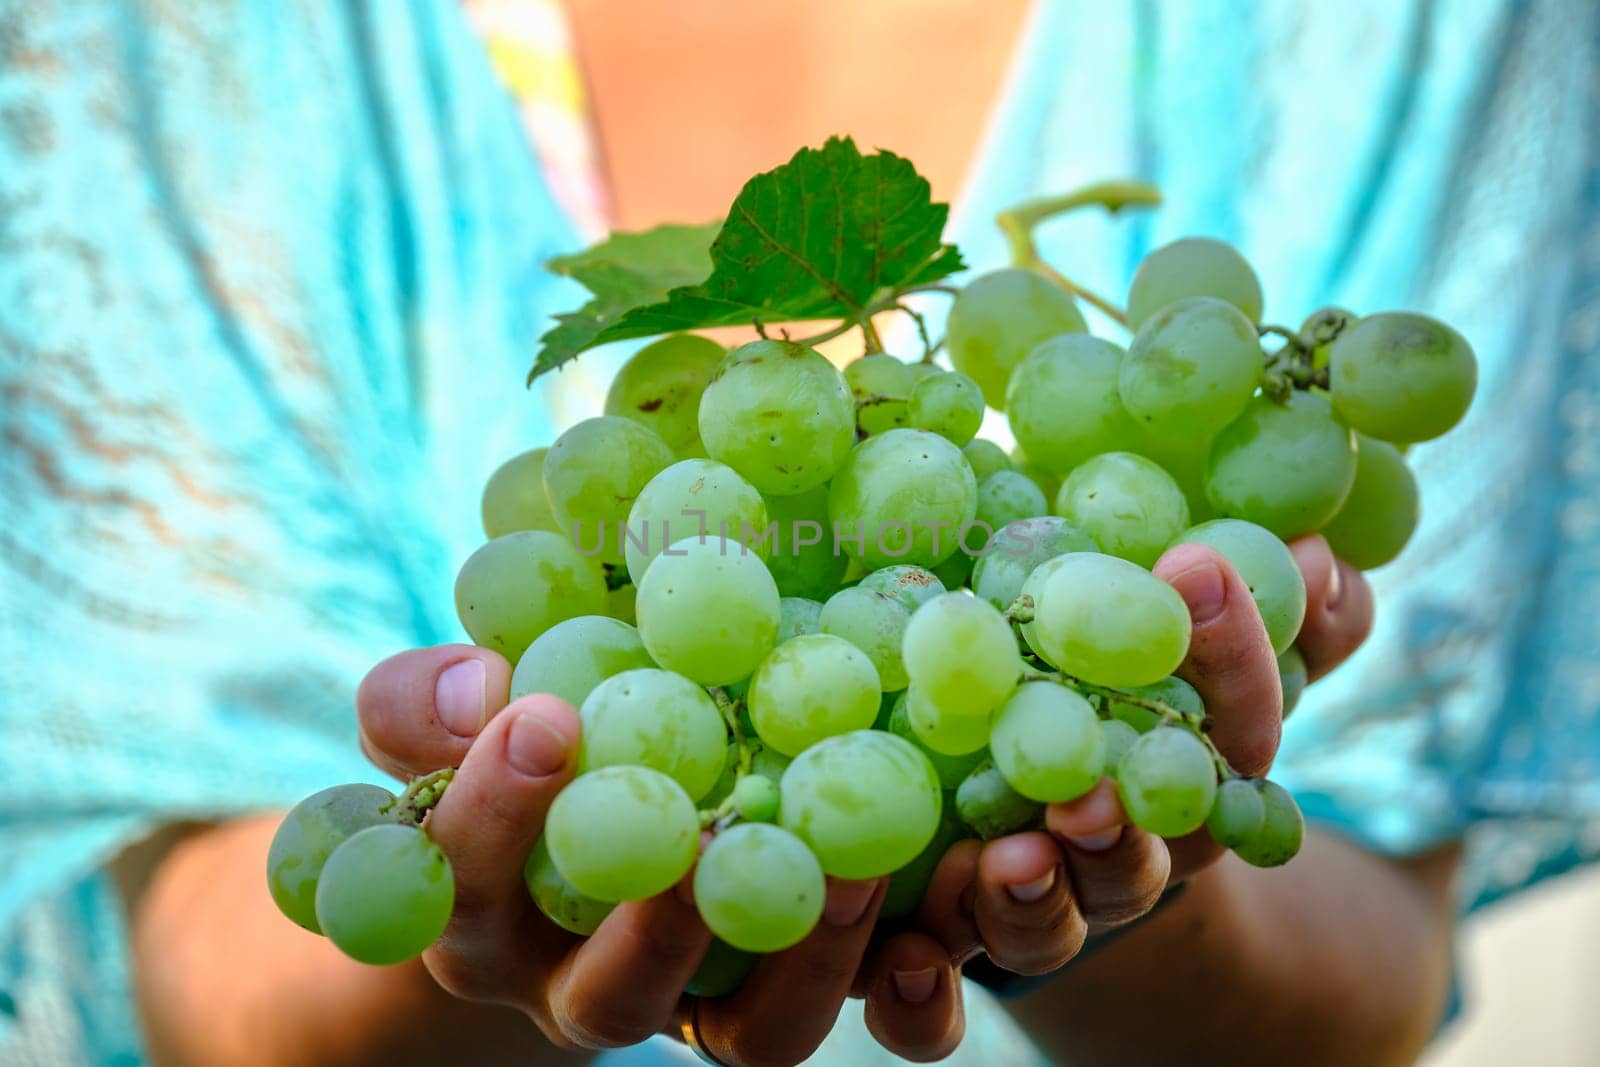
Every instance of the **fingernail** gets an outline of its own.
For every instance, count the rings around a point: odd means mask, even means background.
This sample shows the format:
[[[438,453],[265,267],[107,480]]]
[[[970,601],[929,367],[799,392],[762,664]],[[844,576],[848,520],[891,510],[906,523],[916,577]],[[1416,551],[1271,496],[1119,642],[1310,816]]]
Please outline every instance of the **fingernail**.
[[[910,971],[894,970],[892,976],[899,997],[908,1003],[919,1004],[926,1002],[933,994],[938,982],[938,970],[934,966]]]
[[[1066,840],[1073,846],[1083,851],[1094,852],[1099,852],[1107,850],[1114,846],[1120,839],[1125,829],[1121,824],[1095,833],[1075,836],[1069,836]]]
[[[1341,571],[1342,569],[1335,560],[1329,570],[1329,576],[1324,604],[1326,609],[1330,611],[1338,607],[1344,591]]]
[[[513,768],[530,777],[546,777],[560,770],[565,763],[569,744],[562,734],[535,714],[523,713],[510,727],[507,742],[507,758]]]
[[[1019,885],[1008,885],[1005,890],[1015,900],[1023,904],[1035,902],[1045,896],[1054,887],[1056,879],[1056,869],[1053,867],[1035,879]]]
[[[875,881],[860,882],[834,882],[828,889],[824,911],[824,919],[831,925],[841,927],[851,926],[861,919],[871,900],[877,886]]]
[[[486,667],[480,659],[467,659],[452,665],[439,674],[436,682],[435,703],[436,713],[440,721],[451,734],[466,738],[475,737],[482,728],[486,717]]]
[[[1226,584],[1222,573],[1218,567],[1211,563],[1204,563],[1185,570],[1171,580],[1171,584],[1176,588],[1189,607],[1193,623],[1198,624],[1208,622],[1221,614],[1226,596]]]

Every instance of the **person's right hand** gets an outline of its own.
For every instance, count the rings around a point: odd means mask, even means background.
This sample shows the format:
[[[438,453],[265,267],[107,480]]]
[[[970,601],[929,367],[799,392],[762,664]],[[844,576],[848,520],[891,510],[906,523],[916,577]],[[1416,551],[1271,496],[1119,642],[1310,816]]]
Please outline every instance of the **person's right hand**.
[[[529,1014],[556,1047],[594,1049],[634,1044],[671,1027],[694,1002],[682,994],[712,939],[693,903],[689,878],[652,899],[621,904],[587,940],[566,932],[540,914],[523,883],[523,865],[541,833],[549,804],[574,774],[581,724],[573,708],[555,697],[534,694],[507,705],[511,668],[499,654],[463,644],[403,652],[376,666],[360,685],[358,704],[363,749],[381,769],[404,780],[447,766],[460,768],[426,826],[453,865],[456,885],[455,911],[444,934],[423,959],[442,988],[465,999],[513,1006]],[[800,1062],[827,1036],[857,973],[881,904],[885,879],[855,882],[830,879],[823,917],[810,936],[788,950],[763,958],[741,987],[729,996],[698,1001],[697,1032],[710,1053],[730,1066]]]

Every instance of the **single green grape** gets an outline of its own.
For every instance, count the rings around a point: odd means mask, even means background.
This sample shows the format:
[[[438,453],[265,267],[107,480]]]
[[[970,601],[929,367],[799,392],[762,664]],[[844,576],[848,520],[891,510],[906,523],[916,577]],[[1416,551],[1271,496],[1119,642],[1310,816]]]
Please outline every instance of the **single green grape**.
[[[819,601],[798,597],[785,596],[780,599],[780,618],[777,642],[781,644],[798,636],[821,633],[821,615],[824,605]]]
[[[823,485],[799,494],[766,497],[768,520],[777,525],[777,534],[768,559],[768,566],[782,595],[824,600],[841,585],[850,559],[834,549],[833,530],[828,512],[828,491]]]
[[[1047,501],[1053,501],[1064,478],[1061,474],[1029,459],[1025,452],[1018,446],[1013,449],[1010,457],[1014,469],[1030,478],[1039,486]]]
[[[542,914],[567,931],[586,937],[593,933],[617,905],[592,899],[578,891],[557,871],[542,837],[535,846],[524,867],[524,881],[531,896]]]
[[[534,693],[549,693],[559,697],[577,709],[601,682],[624,671],[653,666],[637,628],[616,619],[598,615],[585,615],[559,622],[534,640],[518,661],[512,676],[510,695],[512,700]]]
[[[970,580],[976,558],[963,550],[954,553],[931,569],[934,574],[945,588],[952,591],[970,587]]]
[[[1204,744],[1185,729],[1162,726],[1143,735],[1121,759],[1116,780],[1123,806],[1132,821],[1143,830],[1165,837],[1179,837],[1199,829],[1210,813],[1217,791],[1216,768]]]
[[[1141,443],[1132,450],[1155,462],[1172,477],[1183,493],[1189,506],[1191,522],[1198,523],[1214,518],[1216,513],[1205,493],[1206,464],[1213,438],[1209,437],[1191,439],[1177,438],[1168,439],[1146,434]]]
[[[1149,568],[1189,523],[1189,508],[1181,489],[1167,472],[1150,460],[1130,452],[1112,452],[1093,457],[1074,469],[1063,482],[1055,502],[1055,511],[1092,536],[1101,551]]]
[[[1229,848],[1234,848],[1251,840],[1259,834],[1265,821],[1265,807],[1261,794],[1252,781],[1241,779],[1230,779],[1219,786],[1210,812],[1206,819],[1206,826],[1216,844]]]
[[[685,988],[685,992],[694,997],[711,998],[726,996],[739,988],[760,960],[760,955],[739,950],[714,937],[695,973]]]
[[[1034,348],[1014,371],[1007,394],[1006,410],[1009,426],[1029,461],[1059,476],[1100,453],[1131,450],[1142,437],[1141,427],[1125,408],[1119,390],[1119,375],[1126,353],[1122,347],[1088,334],[1076,333],[1053,337]]]
[[[454,906],[454,880],[448,859],[420,828],[391,822],[362,829],[335,848],[324,866],[316,890],[316,916],[323,933],[349,958],[371,965],[394,965],[419,955],[443,934]]]
[[[705,686],[725,685],[749,676],[776,644],[781,608],[777,586],[760,558],[742,553],[739,546],[715,537],[706,540],[692,539],[673,544],[656,559],[638,586],[637,610],[642,641],[656,663]]]
[[[1136,271],[1130,287],[1127,309],[1129,327],[1136,330],[1155,313],[1179,301],[1196,297],[1210,297],[1224,301],[1240,310],[1251,323],[1259,322],[1262,314],[1263,298],[1259,280],[1247,260],[1233,247],[1216,239],[1193,237],[1178,240],[1156,249],[1147,255]]]
[[[966,286],[953,300],[947,324],[946,346],[954,367],[978,383],[989,406],[999,407],[1004,404],[1010,375],[1023,358],[1041,342],[1064,333],[1085,333],[1088,327],[1071,294],[1043,275],[1026,269],[1004,269],[979,276]]]
[[[698,429],[699,402],[714,370],[725,354],[723,347],[712,340],[692,334],[676,334],[644,346],[627,361],[612,380],[604,402],[604,415],[629,418],[654,431],[680,459],[705,456]]]
[[[826,483],[849,454],[856,437],[856,411],[850,388],[838,370],[813,348],[787,341],[761,340],[738,347],[720,363],[700,401],[699,427],[708,455],[739,472],[765,495],[792,495]]]
[[[1264,818],[1260,831],[1250,839],[1234,847],[1234,852],[1243,860],[1255,867],[1276,867],[1288,862],[1300,851],[1304,832],[1304,821],[1298,805],[1288,791],[1268,780],[1261,779],[1254,782],[1260,794],[1264,809]]]
[[[1023,594],[1033,598],[1033,621],[1023,626],[1023,636],[1034,651],[1058,669],[1096,685],[1126,687],[1151,684],[1169,675],[1183,660],[1189,645],[1190,619],[1186,604],[1174,588],[1133,563],[1097,553],[1079,552],[1060,556],[1037,567],[1024,584]]]
[[[1122,688],[1129,696],[1162,703],[1176,711],[1197,719],[1204,717],[1206,710],[1197,689],[1181,678],[1171,676],[1145,686]],[[1108,702],[1108,712],[1113,718],[1126,723],[1142,734],[1161,724],[1162,718],[1157,713],[1132,703],[1113,699]]]
[[[371,826],[394,821],[385,811],[396,800],[393,794],[379,786],[350,783],[325,789],[301,801],[288,812],[276,831],[269,848],[267,870],[269,891],[281,912],[298,925],[314,933],[322,933],[316,917],[315,902],[318,879],[331,853],[354,833]]]
[[[877,716],[881,693],[879,675],[866,654],[844,638],[826,632],[797,637],[774,648],[756,670],[750,685],[748,704],[757,733],[768,746],[792,757],[826,737],[869,728]]]
[[[542,530],[559,533],[561,529],[554,516],[545,491],[542,472],[547,449],[536,448],[512,457],[493,472],[484,487],[481,504],[482,525],[486,535],[491,539],[520,530]]]
[[[1104,748],[1104,775],[1114,777],[1122,759],[1138,738],[1141,733],[1127,722],[1114,718],[1100,721],[1100,726]]]
[[[968,836],[955,812],[947,807],[942,811],[938,828],[929,843],[909,862],[891,874],[879,912],[880,919],[902,918],[911,914],[917,909],[941,861],[951,845]]]
[[[902,637],[902,657],[909,683],[944,716],[988,716],[1016,689],[1022,670],[1015,637],[1005,617],[991,603],[962,591],[934,597],[915,611]]]
[[[1367,316],[1341,332],[1330,348],[1329,380],[1333,405],[1342,420],[1357,431],[1394,443],[1411,443],[1439,437],[1459,422],[1470,406],[1477,384],[1476,357],[1469,343],[1452,327],[1428,316],[1407,312],[1386,312]]]
[[[772,822],[776,820],[780,804],[780,795],[776,784],[764,775],[748,774],[738,779],[731,795],[732,807],[741,819],[752,822]]]
[[[824,605],[819,621],[821,632],[843,638],[864,653],[877,671],[883,692],[903,690],[909,682],[902,654],[902,639],[912,616],[898,599],[882,592],[854,586],[839,590]]]
[[[908,401],[917,378],[908,365],[896,357],[883,353],[869,353],[843,367],[843,375],[851,391],[856,407],[857,423],[862,431],[870,435],[909,425]]]
[[[1216,438],[1208,458],[1206,489],[1208,498],[1219,515],[1252,521],[1287,541],[1320,528],[1337,513],[1350,492],[1357,468],[1355,435],[1335,418],[1326,400],[1313,393],[1294,391],[1286,404],[1259,396]]]
[[[764,745],[760,745],[756,749],[751,759],[750,773],[763,776],[775,782],[779,782],[792,759]]]
[[[908,412],[910,426],[936,433],[961,448],[973,440],[982,422],[985,405],[982,391],[973,379],[958,372],[942,372],[924,378],[916,383],[909,397]]]
[[[1286,720],[1297,706],[1308,683],[1307,666],[1302,654],[1297,647],[1291,646],[1277,657],[1277,661],[1283,697],[1283,716]]]
[[[976,515],[977,483],[961,450],[939,435],[915,429],[895,429],[860,443],[831,482],[828,506],[839,545],[871,570],[903,562],[932,568],[958,550],[960,532]]]
[[[825,739],[797,756],[785,771],[781,783],[780,824],[801,838],[818,858],[824,872],[838,878],[859,879],[875,878],[901,868],[923,850],[937,829],[941,804],[939,781],[931,765],[915,746],[884,731],[864,730]]]
[[[1098,547],[1090,534],[1060,516],[1042,516],[1013,523],[998,531],[987,552],[976,561],[972,577],[972,586],[977,595],[1003,611],[1009,609],[1020,594],[1027,577],[1040,565],[1068,552],[1096,552]]]
[[[1139,327],[1119,370],[1119,393],[1128,412],[1153,436],[1188,439],[1210,437],[1241,414],[1256,388],[1264,365],[1258,334],[1251,321],[1233,305],[1208,297],[1196,297],[1172,304],[1155,313]]]
[[[581,704],[582,730],[578,764],[579,774],[602,767],[635,765],[655,769],[675,780],[692,799],[708,795],[722,772],[726,756],[727,728],[714,702],[704,689],[684,677],[667,670],[646,668],[624,671],[601,682]]]
[[[1016,792],[992,760],[986,760],[969,774],[956,791],[955,804],[961,821],[983,840],[990,840],[1041,824],[1045,806]]]
[[[895,695],[887,720],[882,728],[910,742],[920,750],[934,769],[942,789],[955,789],[976,766],[989,757],[984,746],[965,754],[947,755],[928,746],[911,724],[909,712],[909,699],[912,691],[908,690]]]
[[[1080,693],[1048,680],[1023,683],[998,711],[988,742],[995,764],[1014,789],[1030,799],[1050,803],[1073,800],[1089,792],[1101,778],[1105,765],[1105,744],[1099,720],[1092,706]]]
[[[696,905],[704,923],[719,938],[735,948],[764,954],[779,951],[800,941],[814,928],[822,913],[826,889],[822,867],[805,842],[790,831],[769,823],[739,823],[717,834],[698,859],[693,882]]]
[[[987,475],[999,471],[1012,469],[1011,459],[997,443],[981,438],[976,438],[963,446],[962,451],[974,473],[975,478],[980,480]]]
[[[1013,523],[1048,515],[1050,508],[1042,491],[1027,475],[1014,471],[1001,471],[987,476],[979,481],[977,505],[973,526],[963,543],[965,551],[975,557],[981,556],[998,533]]]
[[[1231,564],[1248,586],[1255,601],[1275,653],[1281,653],[1292,644],[1300,629],[1306,610],[1306,587],[1300,569],[1287,545],[1269,530],[1243,519],[1217,519],[1197,525],[1184,532],[1175,543],[1194,543],[1207,545],[1219,551]]]
[[[618,565],[624,563],[624,526],[635,499],[651,479],[675,460],[672,451],[656,433],[633,420],[612,415],[580,421],[557,438],[546,455],[543,470],[544,487],[561,534],[577,546],[580,552],[603,563]]]
[[[646,573],[649,566],[665,547],[690,538],[718,536],[765,560],[773,547],[766,537],[768,522],[766,504],[756,489],[726,465],[708,459],[690,459],[677,462],[661,471],[642,489],[628,515],[624,536],[624,550],[629,575],[636,585]]]
[[[455,597],[459,620],[476,644],[495,650],[514,663],[536,638],[563,620],[579,616],[604,614],[607,606],[607,586],[599,566],[560,535],[544,531],[520,531],[501,536],[482,546],[466,560],[456,578]]]
[[[946,588],[936,575],[924,568],[913,565],[896,565],[875,570],[867,575],[858,583],[861,588],[883,593],[900,603],[907,611],[914,612],[923,604],[945,593]]]
[[[989,714],[947,714],[936,704],[922,696],[916,687],[906,689],[906,720],[920,748],[948,756],[964,756],[983,750],[989,742],[991,718]]]
[[[699,818],[693,801],[673,779],[656,770],[635,766],[612,766],[582,774],[560,791],[548,810],[544,838],[552,861],[565,879],[578,891],[598,901],[615,902],[647,898],[668,889],[686,874],[695,861],[699,838]]]
[[[1335,555],[1362,570],[1376,569],[1397,557],[1408,542],[1421,517],[1417,482],[1399,449],[1390,443],[1357,433],[1356,471],[1352,488],[1338,512],[1319,529]]]

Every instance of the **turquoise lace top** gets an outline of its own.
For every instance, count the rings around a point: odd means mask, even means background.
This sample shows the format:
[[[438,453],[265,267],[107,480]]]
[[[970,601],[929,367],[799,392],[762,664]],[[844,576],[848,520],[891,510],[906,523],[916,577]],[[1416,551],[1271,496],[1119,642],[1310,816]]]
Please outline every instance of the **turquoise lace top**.
[[[462,637],[450,609],[452,572],[478,540],[476,494],[495,462],[581,416],[613,361],[601,355],[528,394],[519,385],[545,316],[577,298],[539,264],[579,242],[555,205],[479,43],[452,2],[79,4],[0,0],[0,781],[0,1061],[24,1064],[139,1063],[119,909],[102,867],[122,847],[161,824],[281,806],[332,782],[376,777],[357,752],[350,696],[367,666],[397,649]],[[1000,263],[993,209],[1023,196],[1122,173],[1155,179],[1170,205],[1138,219],[1068,218],[1046,232],[1047,254],[1090,285],[1117,293],[1145,249],[1179,234],[1210,233],[1238,243],[1261,269],[1270,319],[1293,324],[1319,304],[1428,309],[1472,338],[1483,365],[1478,406],[1452,436],[1414,451],[1427,519],[1402,560],[1379,573],[1381,621],[1365,652],[1313,692],[1290,726],[1281,765],[1311,816],[1384,852],[1408,853],[1452,837],[1468,841],[1463,908],[1475,907],[1600,853],[1600,359],[1600,13],[1584,0],[1352,0],[1346,3],[1038,4],[954,230],[973,264]],[[960,1062],[1028,1062],[1026,1041],[976,992]],[[849,1013],[822,1056],[829,1062],[870,1063],[869,1040]],[[654,1043],[621,1058],[679,1056]]]

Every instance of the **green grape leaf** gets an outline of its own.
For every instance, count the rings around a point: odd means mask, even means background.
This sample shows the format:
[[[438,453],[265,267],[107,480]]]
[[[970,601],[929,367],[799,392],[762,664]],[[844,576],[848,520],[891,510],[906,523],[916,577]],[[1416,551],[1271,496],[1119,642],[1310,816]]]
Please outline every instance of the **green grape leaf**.
[[[588,306],[545,335],[530,380],[597,345],[679,331],[760,323],[853,318],[912,287],[927,284],[964,269],[958,249],[941,241],[949,207],[931,200],[929,185],[908,160],[883,150],[864,157],[850,138],[831,138],[819,149],[803,148],[787,163],[751,179],[738,194],[710,248],[711,272],[696,284],[686,283],[613,315],[614,304],[597,293],[594,303],[605,303],[605,315],[588,316]],[[608,297],[621,295],[615,287],[608,287]]]
[[[557,324],[541,338],[541,351],[527,381],[561,365],[598,342],[594,339],[631,309],[663,300],[672,288],[690,285],[706,276],[712,265],[709,248],[722,223],[716,222],[701,225],[665,224],[642,232],[616,232],[582,252],[550,259],[545,266],[553,273],[573,278],[591,291],[592,298],[577,311],[556,315]]]

